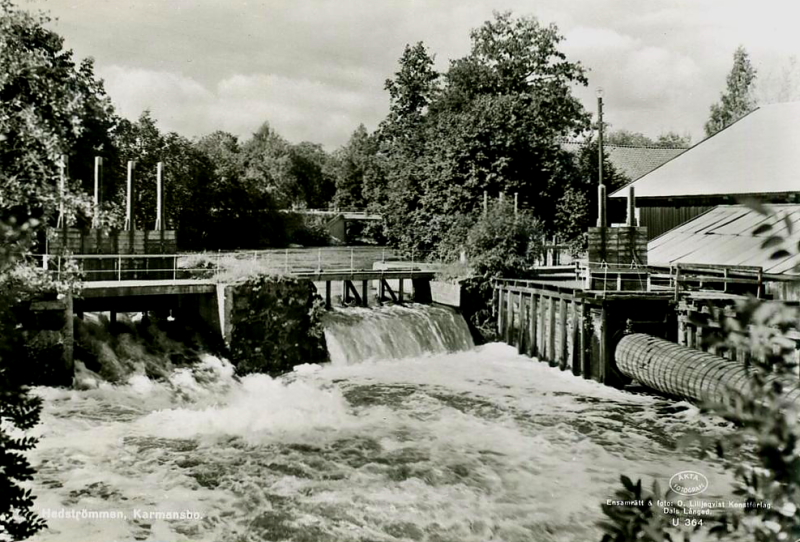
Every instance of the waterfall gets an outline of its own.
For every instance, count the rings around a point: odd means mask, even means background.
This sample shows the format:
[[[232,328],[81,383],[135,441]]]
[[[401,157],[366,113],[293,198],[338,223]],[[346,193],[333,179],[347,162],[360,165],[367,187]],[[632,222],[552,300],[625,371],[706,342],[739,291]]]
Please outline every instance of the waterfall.
[[[474,346],[468,326],[461,315],[449,308],[423,305],[401,306],[396,305],[374,309],[342,309],[333,311],[324,317],[325,335],[331,360],[334,365],[347,365],[369,360],[398,359],[417,357],[424,355],[468,350]]]

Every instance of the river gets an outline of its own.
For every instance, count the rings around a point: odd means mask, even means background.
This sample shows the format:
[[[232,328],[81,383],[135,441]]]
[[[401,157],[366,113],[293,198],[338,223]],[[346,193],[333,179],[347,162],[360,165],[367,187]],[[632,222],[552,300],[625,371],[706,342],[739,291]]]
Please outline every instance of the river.
[[[694,406],[608,388],[518,355],[503,343],[474,347],[461,317],[443,308],[428,307],[340,310],[329,316],[326,334],[333,362],[324,366],[306,365],[279,379],[257,374],[237,379],[230,363],[206,354],[198,366],[176,370],[165,380],[151,380],[139,374],[120,386],[104,383],[91,390],[35,389],[46,400],[41,424],[35,430],[42,439],[31,457],[38,472],[33,488],[38,512],[50,516],[48,529],[35,537],[35,541],[204,541],[213,542],[285,541],[310,542],[343,541],[600,541],[601,503],[614,496],[621,474],[663,484],[679,470],[702,471],[710,481],[709,498],[728,494],[731,479],[716,463],[696,461],[690,452],[675,452],[676,442],[689,431],[726,432],[721,421],[701,415]]]

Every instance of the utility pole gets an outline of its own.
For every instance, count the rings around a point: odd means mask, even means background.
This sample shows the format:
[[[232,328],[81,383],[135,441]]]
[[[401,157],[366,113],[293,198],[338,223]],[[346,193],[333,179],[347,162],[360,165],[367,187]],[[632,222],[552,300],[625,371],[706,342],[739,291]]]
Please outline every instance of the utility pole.
[[[598,88],[596,92],[598,108],[598,171],[599,175],[598,196],[598,214],[597,227],[607,227],[606,199],[606,188],[603,177],[603,160],[604,156],[603,147],[603,102],[604,92],[602,88]]]

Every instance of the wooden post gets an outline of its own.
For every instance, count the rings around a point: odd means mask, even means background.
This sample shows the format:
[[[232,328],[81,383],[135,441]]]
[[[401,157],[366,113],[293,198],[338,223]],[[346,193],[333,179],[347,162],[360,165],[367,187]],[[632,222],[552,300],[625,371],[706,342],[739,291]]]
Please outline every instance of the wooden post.
[[[606,185],[598,185],[598,216],[597,227],[605,228],[607,224],[606,217]]]
[[[580,325],[578,309],[579,302],[575,298],[571,304],[571,320],[570,331],[571,357],[572,373],[577,376],[581,374],[580,349],[580,338],[579,327]]]
[[[550,366],[557,366],[557,358],[555,342],[555,329],[556,325],[555,320],[556,303],[554,297],[549,297],[549,309],[548,332],[547,358]]]
[[[398,302],[399,304],[403,304],[404,300],[404,279],[400,277],[399,281]]]
[[[326,280],[325,283],[325,297],[326,309],[330,310],[332,307],[332,284],[330,280]]]
[[[559,367],[561,370],[565,370],[568,364],[567,337],[567,303],[565,299],[561,298],[559,301],[559,353],[560,351]]]
[[[581,371],[584,379],[591,379],[592,375],[591,366],[591,358],[590,351],[591,345],[590,328],[589,324],[591,316],[591,311],[585,303],[581,303],[580,312],[580,359]]]
[[[134,224],[134,200],[133,173],[135,165],[135,161],[128,161],[127,166],[126,197],[126,215],[124,227],[125,231],[132,231],[135,229]]]
[[[599,364],[600,374],[600,382],[605,383],[610,379],[608,354],[609,338],[609,328],[606,308],[604,304],[601,309],[600,336],[599,354],[600,354]]]
[[[157,165],[156,202],[156,215],[155,230],[160,231],[164,229],[164,212],[163,205],[164,201],[163,186],[163,162],[158,162]]]
[[[635,191],[634,186],[630,185],[628,190],[627,199],[627,210],[626,225],[629,227],[636,227],[637,223],[635,215]]]
[[[538,314],[537,310],[538,300],[538,294],[532,292],[531,296],[530,307],[529,330],[529,354],[532,358],[538,356],[537,332]]]
[[[508,344],[512,344],[512,331],[514,323],[514,306],[513,293],[509,291],[507,297],[507,316],[505,324],[504,337],[504,341]]]
[[[525,336],[527,329],[525,303],[525,299],[521,291],[519,294],[519,303],[518,312],[519,316],[518,320],[517,341],[517,346],[518,354],[522,355],[525,351]]]
[[[539,328],[540,338],[537,358],[538,356],[539,361],[547,361],[547,344],[546,325],[548,308],[547,303],[548,298],[542,294],[539,299],[540,308],[539,311]]]
[[[498,300],[497,309],[496,307],[497,315],[497,331],[498,337],[502,337],[504,330],[504,317],[505,313],[504,308],[504,291],[501,287],[497,289]]]
[[[384,283],[385,285],[384,279],[380,278],[378,282],[378,303],[381,304],[384,302],[385,293],[384,288]]]
[[[341,301],[342,305],[346,305],[349,299],[349,292],[347,286],[347,281],[343,279],[342,284],[342,290]]]
[[[361,295],[362,307],[369,307],[368,294],[369,280],[362,280]]]

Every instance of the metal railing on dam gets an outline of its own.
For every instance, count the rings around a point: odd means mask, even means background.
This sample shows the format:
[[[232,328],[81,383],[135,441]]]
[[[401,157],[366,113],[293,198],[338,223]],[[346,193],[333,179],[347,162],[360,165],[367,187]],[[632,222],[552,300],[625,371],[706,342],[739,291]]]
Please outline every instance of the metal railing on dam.
[[[67,272],[79,273],[84,281],[139,280],[157,280],[203,278],[229,270],[245,273],[257,271],[288,274],[373,269],[376,263],[405,263],[414,268],[425,255],[411,251],[407,254],[387,247],[321,247],[317,248],[295,248],[226,252],[147,254],[89,254],[39,255],[42,267],[58,277]]]

